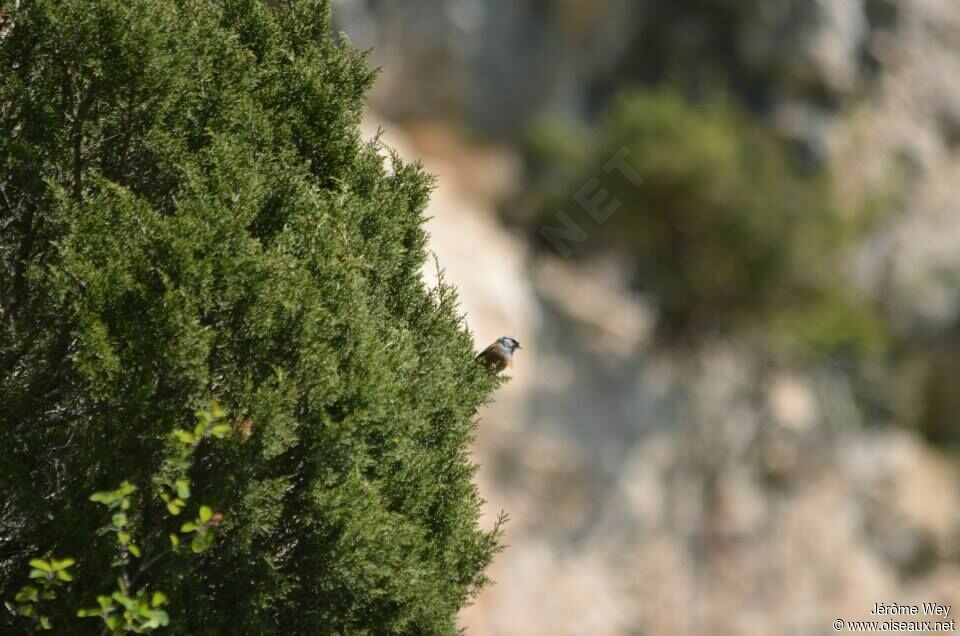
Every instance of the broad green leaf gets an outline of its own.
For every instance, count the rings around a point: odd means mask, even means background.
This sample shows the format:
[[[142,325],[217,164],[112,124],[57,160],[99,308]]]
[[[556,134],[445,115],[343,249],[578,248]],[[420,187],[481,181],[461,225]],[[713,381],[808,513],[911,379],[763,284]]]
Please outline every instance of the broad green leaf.
[[[117,603],[128,610],[131,610],[135,608],[135,603],[133,599],[126,595],[120,592],[114,592],[111,596]]]
[[[134,544],[130,544],[127,548],[132,555],[138,558],[142,557],[141,556],[141,552],[138,546]]]
[[[151,606],[155,608],[160,606],[167,602],[167,597],[163,592],[157,591],[153,593],[151,601]]]
[[[217,438],[221,439],[227,436],[231,431],[231,426],[228,424],[219,424],[212,427],[211,432]]]
[[[167,613],[163,610],[150,610],[149,615],[150,619],[147,624],[153,628],[167,626],[169,623],[169,619]]]
[[[46,573],[52,572],[53,568],[51,564],[45,560],[36,558],[30,560],[29,563],[30,566]]]
[[[195,531],[198,527],[196,523],[192,522],[185,522],[181,527],[181,532],[186,533]]]
[[[210,532],[196,534],[191,542],[191,550],[195,553],[202,553],[209,547],[212,541],[212,533]]]
[[[108,504],[116,499],[116,495],[112,492],[96,492],[89,497],[90,501],[101,503]]]
[[[70,567],[76,563],[75,559],[71,557],[69,557],[59,560],[55,559],[51,559],[51,566],[53,571],[57,571],[64,570]]]
[[[206,523],[211,519],[213,515],[213,511],[210,507],[206,505],[202,505],[199,510],[199,518],[202,523]]]

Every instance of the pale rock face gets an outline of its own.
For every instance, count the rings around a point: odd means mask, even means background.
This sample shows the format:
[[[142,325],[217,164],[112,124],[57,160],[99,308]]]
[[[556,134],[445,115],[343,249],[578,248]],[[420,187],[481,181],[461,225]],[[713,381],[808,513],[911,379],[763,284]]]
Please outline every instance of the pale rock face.
[[[871,88],[874,93],[868,108],[860,108],[837,125],[833,153],[849,183],[892,196],[899,204],[900,212],[862,248],[853,263],[853,271],[868,292],[888,295],[890,308],[904,329],[936,330],[942,328],[960,305],[960,287],[955,283],[960,273],[960,210],[957,206],[957,185],[960,181],[960,159],[956,152],[960,129],[960,58],[955,43],[960,40],[960,5],[944,0],[912,0],[894,3],[897,17],[895,29],[875,29],[869,43],[881,61],[881,68]]]
[[[960,182],[960,83],[960,4],[949,0],[769,0],[755,5],[744,25],[738,56],[747,67],[769,70],[783,83],[783,94],[772,98],[770,121],[786,136],[802,142],[815,156],[832,159],[841,168],[841,190],[887,196],[899,200],[902,213],[885,223],[854,257],[849,267],[867,293],[890,296],[890,308],[905,329],[939,330],[960,304],[960,223],[956,223],[955,184]],[[362,47],[374,46],[373,61],[384,68],[370,102],[399,117],[459,119],[479,128],[515,134],[534,113],[543,112],[574,118],[582,116],[592,97],[590,78],[598,71],[609,70],[626,50],[651,1],[630,3],[623,0],[554,2],[549,21],[529,2],[459,0],[441,3],[385,3],[374,0],[336,0],[333,18]],[[826,104],[796,96],[823,92]]]
[[[509,381],[482,414],[475,451],[488,525],[501,508],[511,513],[505,544],[488,574],[496,581],[460,617],[471,636],[657,635],[828,634],[833,620],[868,618],[874,602],[960,604],[960,533],[958,478],[956,467],[906,432],[859,430],[849,385],[842,376],[772,366],[744,343],[709,342],[697,351],[662,351],[652,340],[653,309],[628,291],[611,263],[573,264],[532,256],[526,242],[498,225],[492,203],[517,180],[517,160],[502,148],[476,148],[441,127],[417,127],[401,135],[388,125],[387,142],[440,178],[428,213],[431,248],[458,292],[478,349],[507,333],[522,342]],[[818,14],[801,45],[823,83],[844,96],[870,90],[869,104],[831,112],[788,101],[774,108],[773,121],[792,136],[810,135],[842,167],[842,193],[887,186],[900,211],[881,225],[852,256],[849,272],[866,294],[889,295],[891,310],[904,329],[941,329],[960,303],[960,151],[960,4],[951,0],[810,0]],[[476,28],[478,18],[464,3],[461,28]],[[868,74],[856,59],[868,50],[878,66]],[[894,7],[895,20],[877,22],[876,7]],[[429,263],[423,279],[435,285],[435,268]]]
[[[960,603],[960,569],[944,560],[956,551],[958,486],[956,470],[908,434],[895,432],[836,436],[829,429],[844,420],[846,389],[835,381],[809,377],[794,368],[770,371],[748,347],[717,341],[692,354],[655,352],[651,346],[652,310],[628,292],[603,263],[577,268],[567,263],[531,260],[524,243],[499,226],[484,200],[500,183],[475,173],[509,175],[510,158],[481,153],[479,160],[438,132],[401,134],[389,130],[384,140],[440,177],[430,210],[430,246],[458,291],[478,348],[506,332],[522,341],[510,382],[499,390],[492,405],[482,412],[475,452],[488,525],[501,508],[512,514],[505,541],[508,546],[488,572],[495,581],[461,614],[461,623],[472,636],[658,635],[773,633],[799,636],[828,631],[834,618],[865,619],[876,601]],[[428,264],[424,279],[434,285],[435,269]]]
[[[818,413],[817,399],[812,389],[807,382],[796,373],[781,373],[772,380],[770,390],[770,407],[775,420],[785,427],[798,430],[808,429],[816,424]]]

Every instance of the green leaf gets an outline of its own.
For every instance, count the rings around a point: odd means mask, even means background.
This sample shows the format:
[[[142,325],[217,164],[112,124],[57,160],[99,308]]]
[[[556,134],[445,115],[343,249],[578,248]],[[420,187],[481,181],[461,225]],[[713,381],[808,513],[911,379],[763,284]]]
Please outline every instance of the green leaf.
[[[180,543],[180,541],[179,537],[175,534],[171,533],[169,536],[169,541],[170,539],[171,544],[174,548],[178,547]]]
[[[112,597],[105,595],[98,595],[97,600],[103,612],[107,612],[111,610],[114,606]]]
[[[127,548],[132,555],[138,558],[142,557],[141,556],[141,552],[139,548],[134,544],[130,544]]]
[[[122,512],[116,513],[112,516],[112,522],[114,526],[119,527],[123,527],[127,525],[128,521],[127,515]]]
[[[71,574],[65,570],[61,570],[56,572],[57,578],[62,581],[68,582],[74,580]]]
[[[198,527],[197,523],[191,522],[185,522],[181,527],[181,533],[187,533],[195,531]]]
[[[82,608],[77,611],[77,617],[99,617],[101,613],[101,610],[96,608]]]
[[[191,550],[195,553],[202,553],[212,544],[213,534],[212,530],[207,532],[199,533],[195,535],[191,542]]]
[[[171,514],[175,516],[179,515],[181,511],[181,507],[174,501],[172,501],[167,503],[166,507]]]
[[[36,558],[30,560],[29,563],[30,566],[46,573],[54,572],[53,566],[45,560]]]
[[[228,424],[219,424],[212,427],[211,433],[220,440],[230,434],[231,430],[231,426]]]
[[[115,615],[107,617],[106,622],[108,629],[114,632],[118,631],[122,625],[122,621],[120,617]]]
[[[51,559],[51,567],[53,571],[57,571],[64,570],[70,567],[76,563],[75,559],[74,560],[71,556],[61,560]]]
[[[39,619],[41,629],[46,630],[51,630],[52,626],[50,620],[47,616],[40,616]]]
[[[46,578],[50,573],[35,568],[30,571],[29,578],[34,579],[39,579]]]
[[[119,592],[115,592],[111,595],[113,600],[123,607],[128,610],[133,610],[136,605],[134,600],[125,594]]]
[[[158,627],[168,626],[169,622],[169,618],[166,612],[162,610],[152,610],[148,612],[149,620],[144,625],[154,629]]]
[[[151,606],[155,608],[160,606],[167,602],[167,597],[163,592],[157,591],[153,593],[151,601]]]
[[[225,417],[226,413],[215,399],[211,404],[210,408],[210,412],[213,417],[218,419]]]
[[[37,602],[39,592],[37,588],[32,586],[24,586],[17,593],[14,600],[19,603],[33,602]]]
[[[213,511],[210,507],[206,505],[202,505],[199,510],[199,518],[201,523],[206,523],[211,519],[213,515]]]
[[[174,436],[181,442],[185,444],[193,444],[195,440],[194,435],[190,432],[182,429],[178,429],[173,432]]]
[[[131,538],[131,534],[122,530],[117,533],[117,537],[121,545],[126,546],[130,542]]]
[[[176,481],[176,485],[177,495],[180,498],[185,499],[189,498],[191,493],[190,486],[190,481],[186,479],[181,479]]]

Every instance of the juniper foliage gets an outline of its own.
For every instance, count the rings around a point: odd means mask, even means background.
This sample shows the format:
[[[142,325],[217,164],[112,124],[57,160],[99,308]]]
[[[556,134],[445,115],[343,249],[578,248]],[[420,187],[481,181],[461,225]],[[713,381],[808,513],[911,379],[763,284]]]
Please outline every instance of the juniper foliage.
[[[26,559],[47,553],[75,558],[73,595],[50,620],[61,631],[83,630],[71,609],[90,604],[94,590],[111,588],[111,544],[93,535],[104,520],[88,494],[127,480],[146,493],[175,449],[168,434],[215,395],[235,419],[235,434],[213,446],[200,445],[191,478],[194,490],[224,513],[215,544],[199,558],[163,560],[151,570],[152,584],[167,594],[171,633],[454,634],[456,613],[480,586],[497,544],[497,531],[482,531],[468,450],[474,414],[496,383],[472,360],[473,346],[447,285],[427,290],[418,274],[426,256],[423,212],[432,182],[419,166],[388,159],[378,141],[362,142],[358,130],[365,93],[375,78],[363,55],[330,34],[328,4],[320,0],[32,0],[6,1],[0,3],[7,18],[0,46],[0,467],[0,595],[8,600],[24,582]],[[165,541],[162,505],[145,496],[130,523],[139,534]]]

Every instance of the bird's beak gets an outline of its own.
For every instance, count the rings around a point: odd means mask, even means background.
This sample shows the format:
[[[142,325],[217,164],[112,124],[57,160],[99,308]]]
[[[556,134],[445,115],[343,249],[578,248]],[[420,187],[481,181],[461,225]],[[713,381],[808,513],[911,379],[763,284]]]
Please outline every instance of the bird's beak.
[[[519,345],[519,342],[516,347],[518,349],[522,349],[522,346]]]

